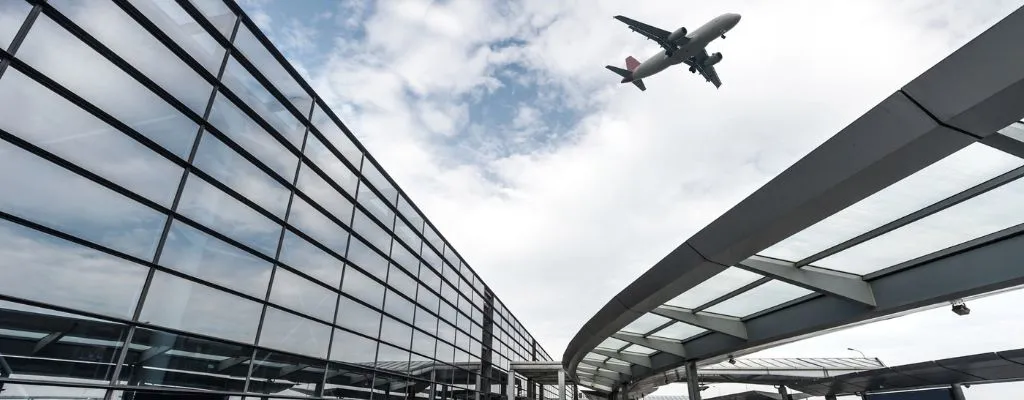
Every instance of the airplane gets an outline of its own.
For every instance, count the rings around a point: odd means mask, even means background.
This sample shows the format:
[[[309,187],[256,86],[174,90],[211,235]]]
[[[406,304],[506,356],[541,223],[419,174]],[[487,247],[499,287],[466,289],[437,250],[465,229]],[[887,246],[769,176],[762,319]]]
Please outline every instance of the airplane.
[[[709,55],[705,47],[712,41],[720,37],[724,39],[727,32],[737,25],[741,18],[740,14],[726,13],[715,18],[691,33],[684,27],[671,32],[619,15],[614,18],[627,24],[630,29],[656,42],[664,49],[641,63],[632,56],[626,57],[626,68],[624,69],[609,65],[605,67],[622,77],[621,83],[632,83],[642,91],[647,90],[642,79],[662,71],[671,66],[683,63],[689,66],[690,73],[699,73],[716,87],[720,87],[722,83],[714,67],[723,57],[719,51]]]

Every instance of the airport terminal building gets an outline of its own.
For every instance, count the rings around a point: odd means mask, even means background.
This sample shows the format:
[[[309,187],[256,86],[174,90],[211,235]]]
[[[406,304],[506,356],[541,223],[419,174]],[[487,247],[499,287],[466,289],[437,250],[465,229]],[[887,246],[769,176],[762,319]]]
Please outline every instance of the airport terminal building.
[[[233,0],[8,1],[0,2],[0,302],[0,398],[225,398],[484,399],[503,394],[509,362],[553,359],[458,254]],[[514,386],[524,393],[556,392],[524,381]]]

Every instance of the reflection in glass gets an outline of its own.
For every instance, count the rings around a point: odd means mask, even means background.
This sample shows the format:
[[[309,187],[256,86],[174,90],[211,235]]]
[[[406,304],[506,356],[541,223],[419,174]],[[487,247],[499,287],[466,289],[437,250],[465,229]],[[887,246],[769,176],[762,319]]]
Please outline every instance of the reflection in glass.
[[[1016,122],[999,131],[999,134],[1009,137],[1018,141],[1024,142],[1024,121]]]
[[[128,0],[132,5],[150,21],[195,59],[211,74],[217,74],[225,51],[205,30],[201,29],[193,18],[172,0]]]
[[[697,334],[705,332],[707,330],[680,322],[679,321],[652,334],[652,336],[660,337],[675,340],[682,340],[687,339]]]
[[[179,213],[197,222],[209,227],[270,257],[275,255],[281,228],[266,217],[195,175],[190,175],[186,182],[178,209]]]
[[[414,323],[416,327],[432,335],[436,334],[437,330],[438,321],[437,317],[422,308],[417,308],[415,315],[415,319]]]
[[[175,329],[246,343],[253,343],[261,312],[261,306],[257,303],[161,272],[156,272],[151,285],[140,317],[140,321]]]
[[[354,230],[364,239],[371,244],[377,249],[386,254],[389,253],[391,245],[391,235],[360,210],[355,210],[352,226]],[[372,261],[370,265],[379,265],[383,260]],[[363,259],[357,255],[349,255],[350,259],[358,258]],[[365,268],[371,268],[368,264]],[[356,261],[357,265],[360,262]]]
[[[224,4],[223,0],[187,0],[211,23],[224,38],[230,38],[231,32],[236,18],[233,12]]]
[[[1024,164],[1023,160],[980,143],[974,143],[902,180],[800,232],[760,253],[765,256],[793,261],[797,261],[821,251],[956,194]]]
[[[313,135],[308,135],[304,153],[309,160],[320,169],[335,183],[339,186],[350,196],[354,198],[357,192],[358,179],[351,169],[346,165],[332,152],[323,144],[320,139]]]
[[[772,280],[706,309],[706,312],[741,318],[796,299],[813,292],[809,290],[777,280]]]
[[[160,264],[195,277],[260,298],[265,296],[271,272],[271,263],[233,246],[179,221],[173,221],[159,261]]]
[[[293,200],[289,217],[289,224],[303,233],[310,236],[316,241],[338,254],[345,254],[349,246],[349,232],[312,207],[304,200],[296,196]]]
[[[282,95],[292,103],[302,116],[306,116],[313,101],[308,94],[265,46],[258,41],[256,37],[245,25],[240,26],[233,44],[260,72],[269,81],[280,91]]]
[[[342,291],[377,308],[382,308],[384,293],[384,286],[354,268],[347,268],[343,278]]]
[[[730,267],[706,280],[669,301],[665,304],[690,309],[694,309],[731,292],[756,281],[762,277],[760,275],[734,267]]]
[[[84,168],[166,207],[170,206],[183,170],[175,164],[34,81],[15,69],[7,69],[0,84],[0,128],[66,160]]]
[[[389,371],[403,373],[408,371],[409,351],[385,344],[381,342],[378,347],[377,360],[376,364],[377,368]]]
[[[356,170],[359,170],[362,162],[362,153],[354,143],[330,117],[325,112],[317,103],[314,111],[312,124],[326,139],[330,143],[339,151]]]
[[[308,396],[316,392],[316,387],[320,385],[325,373],[325,362],[317,359],[295,356],[281,353],[259,350],[256,354],[253,365],[252,377],[249,383],[248,392],[272,394],[278,396]],[[326,348],[323,354],[316,356],[320,358],[326,358]]]
[[[7,49],[16,34],[21,27],[26,17],[31,9],[31,5],[22,1],[5,1],[0,3],[0,49]]]
[[[0,351],[3,362],[0,374],[11,373],[13,378],[52,379],[53,371],[61,371],[58,381],[74,379],[80,382],[104,383],[112,377],[115,362],[128,328],[120,324],[8,302],[0,301]],[[3,395],[10,396],[18,392],[9,390],[5,385]]]
[[[0,197],[0,210],[145,260],[151,260],[160,234],[166,221],[166,216],[71,172],[0,140],[0,187],[6,193],[17,193],[17,196],[5,195]],[[74,199],[74,207],[68,207],[67,199]]]
[[[340,288],[343,263],[339,260],[298,236],[289,230],[285,234],[279,260],[291,267],[324,283],[333,288]]]
[[[40,14],[18,52],[18,57],[44,74],[185,160],[190,149],[198,126],[113,64],[44,15]]]
[[[282,306],[308,315],[329,323],[333,321],[338,294],[282,268],[277,268],[274,276],[274,280],[270,297],[270,301]]]
[[[413,329],[409,326],[399,321],[385,315],[382,320],[380,338],[382,340],[392,344],[398,347],[405,348],[409,347]]]
[[[31,384],[4,383],[4,390],[5,398],[16,399],[59,399],[59,396],[65,396],[69,393],[69,388],[62,386],[47,386]],[[74,395],[76,399],[102,399],[105,394],[105,389],[93,388],[75,388],[70,391]],[[103,380],[97,379],[95,383],[101,383]]]
[[[348,260],[373,275],[382,280],[386,280],[386,275],[389,262],[379,253],[367,245],[357,237],[353,237],[349,244],[349,250],[347,256]]]
[[[388,285],[390,286],[399,292],[411,298],[415,298],[417,286],[417,284],[415,280],[400,269],[393,265],[392,264],[388,277]]]
[[[816,266],[857,274],[867,274],[977,238],[1024,223],[1024,213],[1020,212],[1024,199],[1024,180],[1020,179],[982,194],[956,205],[834,255],[816,262]]]
[[[339,300],[336,325],[340,326],[355,332],[358,332],[373,338],[377,338],[379,333],[381,313],[373,310],[342,295]]]
[[[616,351],[629,345],[630,343],[615,338],[609,337],[596,346],[596,347],[605,349],[616,350]]]
[[[419,278],[423,285],[428,288],[435,292],[439,291],[441,286],[442,281],[440,277],[432,270],[428,268],[420,268],[420,274]]]
[[[52,5],[78,25],[84,29],[162,88],[177,98],[198,115],[203,115],[212,86],[154,37],[147,32],[130,17],[111,1],[89,1],[51,0],[47,3]]]
[[[302,193],[309,197],[319,205],[329,212],[343,224],[351,226],[351,222],[353,207],[352,202],[342,195],[307,164],[304,163],[300,170],[296,186]]]
[[[377,342],[355,334],[338,329],[334,329],[334,335],[332,347],[330,353],[330,360],[345,362],[352,364],[363,364],[375,362]]]
[[[281,178],[288,182],[293,180],[298,161],[297,156],[288,149],[279,141],[268,133],[222,93],[218,93],[211,110],[209,120],[218,130],[240,146],[272,170]]]
[[[296,148],[301,148],[303,135],[305,128],[298,119],[289,111],[233,57],[229,57],[222,81],[228,88],[259,115],[265,121],[281,134]]]
[[[121,383],[133,386],[172,386],[208,390],[216,390],[242,392],[252,351],[251,347],[231,344],[144,328],[137,328],[134,333],[130,350],[126,356],[120,379]]]
[[[367,162],[363,167],[361,171],[363,176],[377,191],[381,193],[381,197],[387,204],[396,205],[398,193],[397,189],[385,178],[382,172],[371,163]]]
[[[432,358],[434,355],[436,340],[434,337],[423,333],[418,330],[413,330],[412,347],[412,351],[421,355]],[[416,355],[412,356],[416,358]]]
[[[322,357],[327,353],[330,334],[330,326],[301,317],[273,307],[267,307],[265,318],[260,335],[259,344],[262,347],[272,348],[312,357]]]
[[[228,146],[214,135],[206,134],[201,141],[193,162],[194,165],[215,179],[231,188],[266,210],[281,218],[285,216],[285,211],[290,193],[285,187],[258,168]]]

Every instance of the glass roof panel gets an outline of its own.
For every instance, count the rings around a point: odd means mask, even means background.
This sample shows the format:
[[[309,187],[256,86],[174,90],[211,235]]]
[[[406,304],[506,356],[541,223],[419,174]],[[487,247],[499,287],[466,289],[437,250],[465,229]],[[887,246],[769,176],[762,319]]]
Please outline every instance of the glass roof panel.
[[[812,291],[777,280],[772,280],[709,308],[704,311],[741,318],[767,309],[811,293]]]
[[[584,359],[592,360],[597,361],[601,361],[606,357],[593,353],[587,353],[584,357]]]
[[[734,267],[729,268],[699,284],[666,303],[666,304],[689,309],[693,309],[753,282],[761,278],[758,274]]]
[[[1024,122],[1016,122],[1005,128],[999,131],[999,133],[1005,136],[1024,142]]]
[[[609,349],[617,351],[630,343],[615,338],[609,337],[599,344],[598,344],[597,348]]]
[[[628,325],[621,330],[623,331],[645,335],[653,330],[670,322],[671,320],[665,317],[655,314],[647,313]]]
[[[813,265],[851,273],[867,274],[1007,228],[1024,222],[1024,214],[1021,210],[1024,203],[1024,180],[1019,179],[932,215],[819,261]]]
[[[694,326],[681,322],[677,322],[652,334],[653,336],[676,340],[683,340],[706,331],[705,329]]]
[[[613,358],[608,358],[605,362],[605,363],[610,364],[622,365],[626,366],[631,365],[630,363],[620,360]]]
[[[761,255],[795,262],[862,234],[1023,165],[1024,160],[979,143],[975,143],[904,179],[792,236],[761,252]]]
[[[643,355],[649,355],[655,353],[657,350],[652,349],[638,345],[634,344],[622,350],[623,352],[640,354]]]

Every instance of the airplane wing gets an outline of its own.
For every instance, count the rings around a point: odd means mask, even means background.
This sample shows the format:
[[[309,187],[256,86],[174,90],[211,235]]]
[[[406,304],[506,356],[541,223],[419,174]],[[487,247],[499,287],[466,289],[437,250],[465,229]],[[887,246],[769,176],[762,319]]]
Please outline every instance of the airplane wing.
[[[624,16],[619,15],[614,17],[616,19],[624,23],[632,30],[656,42],[662,47],[669,51],[676,51],[677,45],[669,42],[668,39],[671,34],[671,32],[634,20]]]
[[[717,88],[721,87],[722,83],[713,65],[711,66],[705,66],[703,61],[710,57],[705,49],[702,54],[702,55],[693,60],[686,60],[685,63],[694,68],[709,82],[710,82]]]

